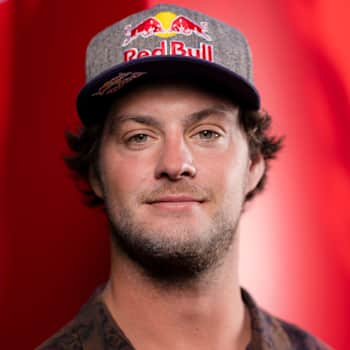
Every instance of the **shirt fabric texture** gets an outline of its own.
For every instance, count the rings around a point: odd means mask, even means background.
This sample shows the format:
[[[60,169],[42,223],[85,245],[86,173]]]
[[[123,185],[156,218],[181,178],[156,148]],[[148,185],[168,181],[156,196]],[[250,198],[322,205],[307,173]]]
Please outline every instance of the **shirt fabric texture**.
[[[127,337],[113,319],[109,311],[103,301],[100,294],[102,288],[100,287],[80,310],[76,317],[72,320],[58,332],[35,350],[136,350]],[[329,350],[330,348],[315,337],[298,327],[275,317],[259,307],[247,291],[241,288],[241,292],[242,298],[250,314],[251,322],[251,340],[245,350],[269,350],[273,349],[282,350],[288,350],[292,349],[303,350]]]

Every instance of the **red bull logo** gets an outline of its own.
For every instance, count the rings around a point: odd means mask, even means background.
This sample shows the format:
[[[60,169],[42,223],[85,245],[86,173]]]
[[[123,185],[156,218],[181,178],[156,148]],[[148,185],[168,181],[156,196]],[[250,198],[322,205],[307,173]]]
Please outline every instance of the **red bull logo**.
[[[125,27],[125,32],[126,38],[121,46],[125,47],[126,46],[135,39],[140,36],[144,38],[147,38],[154,35],[156,33],[160,33],[164,32],[164,28],[162,26],[161,22],[155,18],[152,17],[147,19],[139,24],[133,28],[132,28],[130,24]]]
[[[180,34],[187,36],[195,35],[208,41],[212,40],[208,33],[208,26],[207,22],[202,22],[198,23],[185,16],[176,14],[172,12],[167,11],[165,12],[160,12],[153,17],[149,17],[133,27],[131,24],[125,26],[125,35],[126,37],[122,44],[123,47],[127,46],[134,40],[139,37],[146,38],[153,36],[166,37],[171,37]]]
[[[149,56],[166,55],[178,55],[183,56],[194,57],[210,61],[213,61],[213,46],[205,43],[200,43],[199,48],[195,48],[186,46],[184,42],[180,41],[170,41],[169,44],[166,40],[162,40],[160,46],[152,49],[146,49],[140,50],[137,48],[132,48],[124,51],[124,61],[126,62],[131,60]]]
[[[195,35],[203,39],[207,42],[201,42],[199,47],[191,47],[181,40],[161,40],[160,46],[147,49],[130,48],[124,51],[124,62],[149,56],[164,55],[176,55],[194,57],[210,61],[213,61],[213,45],[206,43],[213,40],[208,33],[208,27],[207,22],[196,23],[185,16],[176,14],[168,11],[169,12],[161,12],[152,17],[146,19],[134,27],[129,24],[125,28],[125,33],[126,37],[122,44],[123,47],[127,46],[134,40],[139,37],[146,38],[153,36],[157,36],[161,38],[170,38],[180,34],[186,36]]]

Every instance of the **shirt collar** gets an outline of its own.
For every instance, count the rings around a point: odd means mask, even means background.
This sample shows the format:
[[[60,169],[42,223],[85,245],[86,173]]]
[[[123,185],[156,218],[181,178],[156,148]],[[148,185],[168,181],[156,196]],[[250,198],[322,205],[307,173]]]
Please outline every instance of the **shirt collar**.
[[[249,293],[242,287],[241,292],[242,299],[249,312],[251,325],[251,339],[246,350],[261,350],[282,349],[287,350],[292,349],[288,336],[278,320],[262,309],[258,307],[255,301]],[[103,339],[105,345],[105,349],[115,349],[122,345],[124,350],[135,350],[126,336],[117,324],[102,299],[100,293],[103,288],[99,287],[89,301],[81,311],[89,313],[92,311],[89,307],[94,306],[95,322],[96,320],[98,325],[98,332]]]
[[[258,350],[283,349],[287,350],[292,348],[288,336],[282,327],[279,321],[264,310],[258,307],[255,301],[249,293],[243,288],[241,289],[242,300],[248,309],[251,320],[251,340],[247,347],[247,350]]]

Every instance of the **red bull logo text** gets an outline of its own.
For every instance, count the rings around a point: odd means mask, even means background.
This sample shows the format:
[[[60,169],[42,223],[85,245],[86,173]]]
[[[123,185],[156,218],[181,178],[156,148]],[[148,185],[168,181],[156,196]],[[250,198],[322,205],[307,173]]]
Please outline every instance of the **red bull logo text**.
[[[160,46],[152,49],[148,49],[140,50],[136,48],[131,48],[125,51],[124,52],[124,61],[126,62],[131,60],[149,56],[166,55],[178,55],[183,56],[194,57],[202,59],[213,62],[213,46],[209,44],[204,43],[200,43],[199,48],[195,48],[186,46],[184,42],[174,40],[169,42],[166,40],[161,40]]]
[[[208,26],[207,22],[202,22],[198,23],[185,16],[176,14],[171,12],[161,12],[152,17],[147,18],[133,27],[130,23],[125,28],[125,35],[126,37],[122,44],[123,48],[128,45],[138,37],[147,38],[155,35],[161,37],[169,37],[181,34],[186,36],[195,35],[208,41],[212,40],[208,33]]]

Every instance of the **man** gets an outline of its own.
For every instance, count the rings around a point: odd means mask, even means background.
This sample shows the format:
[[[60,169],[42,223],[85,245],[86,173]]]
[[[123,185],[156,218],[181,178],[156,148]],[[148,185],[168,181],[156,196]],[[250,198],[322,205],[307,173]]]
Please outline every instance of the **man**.
[[[88,185],[86,192],[91,205],[103,205],[109,221],[111,240],[111,269],[109,281],[100,287],[72,321],[38,349],[305,349],[328,349],[319,340],[297,327],[272,316],[258,307],[248,292],[239,287],[238,262],[239,221],[246,201],[252,199],[264,186],[270,161],[280,149],[281,140],[267,135],[271,117],[260,111],[259,95],[253,86],[249,48],[244,37],[237,30],[203,14],[176,6],[160,5],[124,19],[96,35],[87,49],[87,83],[78,96],[78,112],[84,126],[78,135],[68,135],[68,141],[73,153],[66,162]]]

